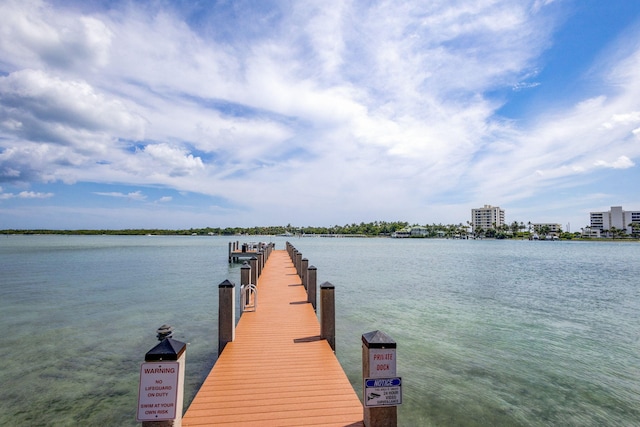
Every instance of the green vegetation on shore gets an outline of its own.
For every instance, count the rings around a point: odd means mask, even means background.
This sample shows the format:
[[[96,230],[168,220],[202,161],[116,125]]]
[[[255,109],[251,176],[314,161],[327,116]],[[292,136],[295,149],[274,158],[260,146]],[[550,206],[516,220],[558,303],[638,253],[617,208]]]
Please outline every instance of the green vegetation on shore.
[[[543,227],[539,229],[533,229],[529,222],[529,227],[515,221],[511,224],[485,230],[479,229],[472,233],[470,224],[434,224],[421,226],[417,224],[411,225],[407,222],[401,221],[390,222],[381,221],[367,223],[339,225],[327,227],[315,227],[311,226],[301,227],[291,225],[281,226],[227,227],[209,227],[171,230],[171,229],[87,229],[69,230],[33,229],[10,229],[0,230],[0,234],[41,235],[45,234],[68,235],[169,235],[173,236],[212,235],[220,236],[253,235],[344,235],[375,237],[391,236],[395,232],[410,230],[413,226],[421,228],[419,235],[410,235],[409,238],[485,238],[508,239],[529,239],[535,234],[543,238],[550,232]],[[561,232],[557,236],[561,240],[582,239],[590,239],[583,236],[581,232]],[[614,233],[612,238],[618,240],[638,239],[638,232],[631,235],[625,235],[621,233]]]
[[[371,223],[349,224],[341,226],[321,227],[297,227],[290,224],[283,226],[228,227],[224,228],[214,227],[195,228],[174,230],[166,229],[122,229],[118,230],[104,229],[64,230],[36,229],[25,230],[21,229],[12,229],[0,230],[0,234],[48,234],[91,235],[185,235],[277,235],[289,233],[294,234],[336,234],[376,236],[387,235],[410,225],[406,222],[376,222]]]

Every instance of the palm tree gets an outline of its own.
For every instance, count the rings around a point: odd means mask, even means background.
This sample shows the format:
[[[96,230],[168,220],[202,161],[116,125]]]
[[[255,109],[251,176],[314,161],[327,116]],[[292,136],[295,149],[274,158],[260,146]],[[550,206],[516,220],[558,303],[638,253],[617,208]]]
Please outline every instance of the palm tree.
[[[547,225],[543,225],[540,229],[540,234],[546,237],[549,233],[550,231],[550,227]]]
[[[514,221],[510,226],[511,231],[514,236],[516,235],[519,229],[520,225],[517,221]]]

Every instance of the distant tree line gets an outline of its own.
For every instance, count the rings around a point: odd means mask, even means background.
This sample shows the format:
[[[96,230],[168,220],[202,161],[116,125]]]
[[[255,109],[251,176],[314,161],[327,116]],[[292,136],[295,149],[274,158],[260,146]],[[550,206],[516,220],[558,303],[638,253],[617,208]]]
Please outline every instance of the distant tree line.
[[[224,236],[239,235],[273,235],[290,234],[294,235],[305,234],[334,234],[380,236],[389,235],[396,231],[408,226],[409,222],[395,221],[397,222],[376,221],[368,223],[337,225],[327,227],[305,226],[293,226],[289,224],[285,226],[225,227],[209,227],[172,230],[168,229],[90,229],[68,230],[34,229],[10,229],[0,230],[0,234],[20,234],[33,235],[42,234],[73,235],[199,235],[220,235]]]
[[[471,232],[472,228],[469,221],[465,224],[434,224],[428,225],[410,224],[404,221],[375,221],[367,223],[336,225],[327,227],[307,226],[294,226],[290,224],[283,226],[225,227],[212,227],[181,229],[176,230],[168,229],[90,229],[68,230],[34,229],[12,229],[0,230],[0,234],[20,234],[31,235],[46,234],[69,235],[170,235],[174,236],[209,235],[224,236],[247,235],[354,235],[374,237],[391,235],[395,232],[412,227],[419,227],[424,228],[419,236],[410,236],[432,238],[440,237],[453,238],[463,238],[467,237],[504,239],[517,238],[531,238],[534,233],[543,237],[551,232],[547,225],[535,226],[530,222],[526,223],[514,221],[511,223],[498,226],[494,225],[486,230],[479,227]],[[629,236],[625,234],[625,230],[604,230],[616,238],[640,238],[640,223],[631,223],[633,233]],[[581,232],[570,233],[559,230],[555,234],[562,239],[583,238]]]

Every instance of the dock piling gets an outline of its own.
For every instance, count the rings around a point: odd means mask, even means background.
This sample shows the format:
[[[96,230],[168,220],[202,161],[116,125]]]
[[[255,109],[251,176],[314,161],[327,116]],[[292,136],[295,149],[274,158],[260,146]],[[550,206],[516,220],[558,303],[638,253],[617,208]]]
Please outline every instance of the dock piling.
[[[305,290],[307,289],[308,275],[308,269],[309,261],[306,257],[301,260],[301,278],[302,284]]]
[[[317,267],[313,266],[308,267],[307,300],[312,306],[315,312],[316,311],[317,297],[317,292],[316,288],[317,280]]]
[[[225,279],[219,286],[219,302],[218,325],[218,356],[222,353],[227,343],[234,341],[235,337],[235,284]]]
[[[257,285],[258,281],[258,260],[255,256],[250,259],[249,263],[251,270],[251,272],[250,277],[251,279],[250,283],[254,285]]]
[[[336,352],[335,341],[335,286],[328,282],[324,282],[320,287],[321,328],[321,339],[326,339],[334,353]]]
[[[297,251],[296,250],[296,254],[295,265],[296,271],[299,277],[301,277],[302,276],[301,267],[302,253]]]

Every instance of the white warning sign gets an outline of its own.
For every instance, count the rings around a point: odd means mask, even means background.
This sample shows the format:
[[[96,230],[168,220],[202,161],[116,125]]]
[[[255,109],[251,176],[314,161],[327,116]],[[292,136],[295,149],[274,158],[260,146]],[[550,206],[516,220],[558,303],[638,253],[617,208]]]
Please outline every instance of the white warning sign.
[[[160,362],[158,363],[145,363],[141,364],[138,402],[137,421],[171,420],[176,418],[176,410],[179,366],[179,362]]]

